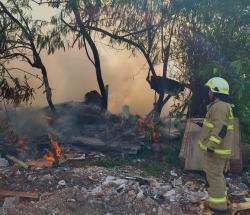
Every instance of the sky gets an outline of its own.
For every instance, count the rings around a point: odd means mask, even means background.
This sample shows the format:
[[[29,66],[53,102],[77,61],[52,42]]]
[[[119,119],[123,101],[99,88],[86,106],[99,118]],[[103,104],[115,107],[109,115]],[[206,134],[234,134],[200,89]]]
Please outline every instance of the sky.
[[[114,113],[120,113],[123,105],[129,105],[131,113],[145,115],[152,109],[152,105],[154,101],[154,93],[146,81],[147,71],[148,71],[146,62],[142,56],[138,53],[136,57],[130,56],[130,51],[118,51],[111,48],[100,43],[97,43],[101,61],[102,71],[104,82],[109,85],[109,103],[108,110]],[[44,51],[42,54],[42,59],[47,69],[50,83],[52,90],[54,103],[58,103],[70,101],[83,101],[85,94],[92,90],[99,90],[96,79],[94,67],[88,60],[84,51],[76,48],[64,51],[59,51],[52,55],[47,55]],[[58,11],[42,6],[33,6],[33,15],[34,19],[44,19],[49,20],[49,17],[59,12]],[[35,102],[34,100],[33,105],[41,107],[47,105],[45,96],[41,90],[36,89]],[[32,69],[27,65],[20,65],[27,70],[39,74],[39,70]],[[35,89],[41,84],[38,81],[31,78],[32,85]]]

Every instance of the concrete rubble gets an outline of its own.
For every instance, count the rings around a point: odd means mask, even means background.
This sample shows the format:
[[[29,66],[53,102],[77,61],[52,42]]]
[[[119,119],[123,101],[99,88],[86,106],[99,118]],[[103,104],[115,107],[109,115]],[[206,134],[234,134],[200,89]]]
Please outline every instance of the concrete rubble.
[[[5,184],[10,190],[33,191],[40,193],[40,200],[34,200],[12,197],[5,198],[0,210],[0,214],[33,214],[40,210],[39,214],[80,214],[76,207],[86,210],[91,214],[192,214],[201,214],[202,209],[198,206],[207,198],[207,193],[205,187],[205,182],[202,176],[198,174],[186,173],[176,170],[174,176],[169,170],[169,178],[164,180],[148,175],[147,177],[144,172],[136,167],[126,166],[118,168],[107,168],[90,165],[83,167],[75,167],[69,166],[53,168],[35,168],[27,170],[20,169],[19,172],[9,167],[5,168],[1,174],[1,178],[6,177]],[[243,197],[247,197],[249,191],[248,186],[243,183],[236,177],[230,177],[229,188],[229,195],[235,197],[234,191],[247,192]],[[0,187],[4,187],[3,180]]]
[[[0,158],[0,168],[5,167],[7,167],[9,164],[8,160],[7,160],[4,158]]]

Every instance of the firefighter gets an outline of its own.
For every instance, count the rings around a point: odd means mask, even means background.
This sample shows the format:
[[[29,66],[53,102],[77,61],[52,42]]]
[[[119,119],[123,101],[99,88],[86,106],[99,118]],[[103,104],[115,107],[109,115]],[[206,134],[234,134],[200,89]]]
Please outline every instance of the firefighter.
[[[226,80],[222,78],[218,77],[214,77],[209,80],[205,85],[209,88],[208,94],[210,102],[207,108],[207,113],[202,126],[200,137],[198,142],[200,149],[204,152],[204,156],[203,169],[206,174],[206,178],[209,185],[208,192],[208,199],[207,199],[210,209],[214,211],[214,214],[226,214],[227,209],[227,201],[228,203],[226,188],[226,184],[224,176],[224,172],[228,159],[231,154],[231,144],[233,140],[233,123],[234,119],[232,111],[231,105],[227,102],[229,94],[229,86]]]

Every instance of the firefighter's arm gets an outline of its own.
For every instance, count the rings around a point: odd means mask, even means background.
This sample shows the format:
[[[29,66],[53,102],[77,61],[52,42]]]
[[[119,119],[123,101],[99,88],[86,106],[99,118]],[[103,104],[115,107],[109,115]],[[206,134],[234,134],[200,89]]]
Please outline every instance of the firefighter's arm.
[[[208,149],[214,150],[214,149],[218,148],[222,141],[225,136],[226,136],[227,132],[228,120],[228,112],[226,108],[225,107],[221,107],[215,106],[211,112],[211,116],[210,117],[212,125],[213,123],[213,128],[211,128],[207,143]]]

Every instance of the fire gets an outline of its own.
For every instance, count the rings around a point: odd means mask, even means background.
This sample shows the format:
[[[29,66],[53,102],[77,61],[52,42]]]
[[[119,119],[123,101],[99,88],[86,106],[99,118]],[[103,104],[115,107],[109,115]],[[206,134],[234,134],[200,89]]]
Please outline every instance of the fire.
[[[42,157],[46,160],[49,161],[54,162],[55,160],[53,153],[48,150],[44,156]]]
[[[48,133],[48,137],[50,141],[51,146],[52,150],[56,153],[53,154],[51,151],[47,150],[46,153],[43,158],[46,160],[54,162],[56,160],[55,157],[58,159],[61,157],[61,150],[59,146],[59,142],[53,139],[53,137],[51,133]]]
[[[56,154],[56,155],[58,158],[61,157],[61,150],[59,146],[59,143],[56,141],[52,141],[52,143],[51,143],[53,146],[55,150]]]
[[[139,116],[138,121],[137,120],[139,127],[139,129],[138,130],[140,134],[143,134],[150,139],[150,141],[154,142],[155,141],[160,137],[160,133],[159,132],[157,123],[152,120],[153,119],[147,120]]]

